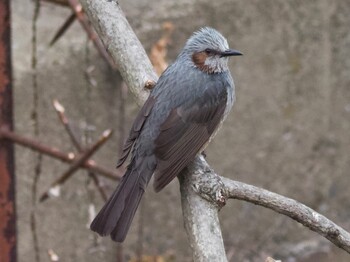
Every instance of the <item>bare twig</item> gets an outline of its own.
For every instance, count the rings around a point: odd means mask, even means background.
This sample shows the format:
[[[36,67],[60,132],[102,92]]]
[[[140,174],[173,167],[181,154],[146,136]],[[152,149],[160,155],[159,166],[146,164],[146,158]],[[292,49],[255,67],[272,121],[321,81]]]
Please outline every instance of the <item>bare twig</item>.
[[[58,115],[61,122],[64,126],[72,142],[77,149],[80,153],[84,150],[80,143],[73,131],[68,118],[65,113],[65,109],[57,100],[53,100],[53,105]],[[104,200],[107,200],[107,195],[100,182],[98,177],[97,177],[95,173],[89,171],[89,174],[92,179],[92,180],[98,189],[101,195]]]
[[[37,23],[40,13],[41,5],[39,0],[35,0],[32,21],[32,41],[31,64],[33,96],[33,101],[32,99],[33,106],[31,114],[31,117],[34,129],[34,136],[39,138],[40,132],[39,107],[39,93],[40,93],[38,81],[38,68],[37,66],[38,62],[37,41],[38,37],[37,30]],[[38,153],[36,157],[33,180],[31,189],[32,195],[32,207],[30,213],[30,219],[31,231],[33,239],[33,248],[35,256],[36,261],[40,262],[40,252],[39,237],[37,229],[36,208],[38,190],[38,186],[41,175],[42,163],[42,154]]]
[[[69,125],[69,120],[65,114],[65,109],[56,99],[54,100],[53,101],[53,105],[57,113],[60,120],[68,134],[72,142],[77,149],[78,151],[82,151],[83,149],[80,144],[73,131],[70,124]]]
[[[72,12],[72,13],[66,20],[63,24],[58,30],[55,34],[51,41],[50,41],[49,45],[52,46],[57,42],[62,35],[66,32],[68,28],[72,25],[76,18],[76,16],[74,12]]]
[[[112,131],[110,130],[106,130],[94,145],[93,145],[78,157],[72,164],[66,172],[55,181],[53,182],[48,190],[44,192],[40,198],[41,202],[46,200],[50,195],[49,196],[50,189],[60,185],[62,184],[70,177],[95,153],[110,137],[112,133]]]
[[[100,193],[101,196],[104,201],[107,201],[108,197],[108,196],[103,186],[103,184],[101,184],[101,182],[96,174],[90,171],[88,172],[90,173],[88,173],[92,180],[95,185]]]
[[[45,145],[33,139],[27,138],[19,135],[11,131],[7,127],[3,126],[0,129],[0,139],[7,139],[12,141],[23,146],[39,152],[43,154],[48,155],[52,157],[68,163],[73,163],[76,157],[74,153],[62,153],[59,149]],[[96,164],[94,161],[89,160],[82,164],[82,168],[86,169],[99,174],[105,177],[115,180],[119,180],[122,175],[121,170],[114,172]]]
[[[225,186],[228,180],[217,176],[207,163],[203,157],[198,156],[195,160],[184,172],[187,175],[181,181],[182,205],[184,212],[184,216],[185,224],[193,251],[195,261],[208,261],[208,256],[212,259],[210,261],[226,261],[217,214],[218,209],[225,203],[226,197],[225,193],[230,187]],[[154,81],[157,79],[147,56],[142,46],[133,32],[117,2],[105,0],[98,1],[90,0],[80,0],[86,13],[103,41],[114,60],[118,63],[122,75],[126,83],[136,98],[138,104],[142,104],[145,100],[148,94],[144,89],[144,83],[148,80]],[[303,205],[291,199],[290,205],[304,209],[305,213],[295,213],[297,209],[291,209],[289,213],[285,211],[281,213],[297,219],[304,225],[309,225],[311,229],[326,237],[339,247],[350,253],[350,234],[315,212],[308,213],[311,209],[305,210]],[[254,203],[270,208],[273,208],[265,202],[260,200],[258,196]],[[193,191],[202,196],[202,205],[199,205],[200,201]],[[210,237],[201,229],[209,228]],[[196,174],[210,174],[210,180],[207,175],[196,176]],[[282,205],[287,203],[284,202],[280,203],[272,203]],[[268,195],[274,193],[263,191]],[[313,214],[317,214],[311,221]],[[212,237],[217,240],[212,242]],[[240,182],[240,186],[246,185]],[[312,216],[305,216],[307,213]],[[217,252],[212,250],[217,248]],[[211,214],[208,218],[208,212]],[[315,227],[314,223],[318,223]]]
[[[110,56],[106,51],[104,46],[99,37],[96,33],[83,12],[82,7],[78,0],[68,0],[68,2],[76,16],[83,28],[86,32],[88,36],[93,42],[100,54],[107,62],[111,67],[112,69],[116,70],[117,68],[116,64]]]

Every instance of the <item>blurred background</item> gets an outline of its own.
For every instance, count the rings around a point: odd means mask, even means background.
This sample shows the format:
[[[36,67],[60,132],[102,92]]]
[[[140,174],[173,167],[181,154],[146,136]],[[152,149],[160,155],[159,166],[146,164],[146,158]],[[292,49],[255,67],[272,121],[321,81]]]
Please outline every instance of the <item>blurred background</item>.
[[[223,128],[206,151],[207,159],[218,174],[258,186],[300,201],[326,216],[346,229],[350,230],[350,87],[350,2],[346,0],[327,1],[267,0],[178,1],[156,0],[118,0],[137,36],[159,71],[167,64],[173,61],[192,32],[203,26],[214,27],[226,36],[231,47],[240,50],[245,56],[230,59],[230,67],[235,79],[237,101]],[[35,2],[31,1],[12,0],[12,53],[14,88],[15,129],[17,134],[33,138],[47,145],[58,148],[63,152],[77,152],[51,103],[56,98],[64,107],[72,129],[83,147],[93,144],[105,129],[114,129],[113,136],[91,157],[102,167],[114,171],[121,145],[138,109],[117,71],[112,69],[96,48],[79,22],[73,20],[72,11],[65,0]],[[51,183],[65,172],[69,166],[47,156],[16,145],[18,261],[115,261],[136,261],[141,256],[146,261],[192,261],[191,252],[183,226],[178,180],[174,181],[157,195],[150,187],[135,218],[125,243],[118,245],[107,238],[99,238],[88,229],[93,214],[102,207],[104,200],[93,176],[80,169],[55,193],[59,195],[39,204],[40,195],[48,189]],[[229,261],[264,261],[269,256],[286,261],[350,261],[349,255],[289,218],[264,208],[240,201],[231,200],[220,212],[222,231]],[[102,189],[109,195],[118,182],[99,176]],[[70,18],[74,22],[51,47],[50,42],[58,30]]]

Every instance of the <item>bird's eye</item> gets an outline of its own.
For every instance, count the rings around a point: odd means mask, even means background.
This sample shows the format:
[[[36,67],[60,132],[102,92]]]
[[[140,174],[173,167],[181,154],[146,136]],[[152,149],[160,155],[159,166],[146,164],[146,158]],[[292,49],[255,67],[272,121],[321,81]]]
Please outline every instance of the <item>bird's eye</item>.
[[[210,54],[212,53],[212,50],[208,48],[206,50],[205,48],[205,53],[209,55]]]

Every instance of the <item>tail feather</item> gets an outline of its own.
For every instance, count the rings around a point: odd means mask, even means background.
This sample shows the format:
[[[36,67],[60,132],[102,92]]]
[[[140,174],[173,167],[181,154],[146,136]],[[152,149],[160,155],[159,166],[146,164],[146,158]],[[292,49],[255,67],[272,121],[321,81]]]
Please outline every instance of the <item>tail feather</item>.
[[[115,191],[90,225],[90,229],[96,232],[102,236],[110,235],[114,241],[120,242],[124,241],[143,194],[148,183],[153,173],[149,166],[155,166],[148,163],[155,160],[153,157],[145,157],[131,162],[127,170],[117,188]]]
[[[127,206],[131,208],[124,209],[124,210],[117,224],[111,233],[111,237],[114,241],[119,242],[123,242],[131,225],[131,223],[136,212],[138,206],[140,202],[143,195],[144,191],[143,189],[139,190],[135,190],[135,192],[131,194],[127,202]],[[134,195],[134,194],[138,194],[139,195]]]

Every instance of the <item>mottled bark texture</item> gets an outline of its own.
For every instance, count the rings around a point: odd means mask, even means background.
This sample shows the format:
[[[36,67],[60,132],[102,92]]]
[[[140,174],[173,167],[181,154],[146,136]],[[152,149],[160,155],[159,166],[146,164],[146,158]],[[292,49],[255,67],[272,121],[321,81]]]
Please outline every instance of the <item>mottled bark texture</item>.
[[[195,159],[182,173],[179,177],[180,183],[182,208],[183,210],[184,225],[188,236],[190,245],[193,253],[193,257],[194,261],[227,261],[224,246],[218,215],[218,211],[224,203],[225,198],[223,196],[225,189],[224,185],[221,181],[220,177],[214,173],[202,156]]]
[[[296,201],[262,189],[242,183],[223,178],[215,174],[201,155],[187,168],[182,173],[180,177],[184,222],[193,252],[194,261],[226,261],[224,247],[218,217],[218,211],[228,198],[233,198],[243,200],[269,208],[275,211],[288,216],[327,238],[336,245],[350,253],[350,234],[317,212]],[[148,81],[156,81],[157,77],[147,56],[144,49],[131,28],[116,0],[81,0],[84,9],[95,28],[106,46],[108,51],[116,62],[125,81],[136,98],[137,104],[143,104],[148,94],[144,87]]]
[[[81,3],[91,22],[105,45],[107,50],[114,60],[124,80],[133,94],[136,98],[136,102],[140,105],[145,101],[149,93],[144,87],[148,85],[151,82],[156,82],[158,78],[146,53],[140,42],[134,33],[132,29],[119,6],[118,2],[114,0],[104,0],[100,1],[88,0],[83,0]]]

